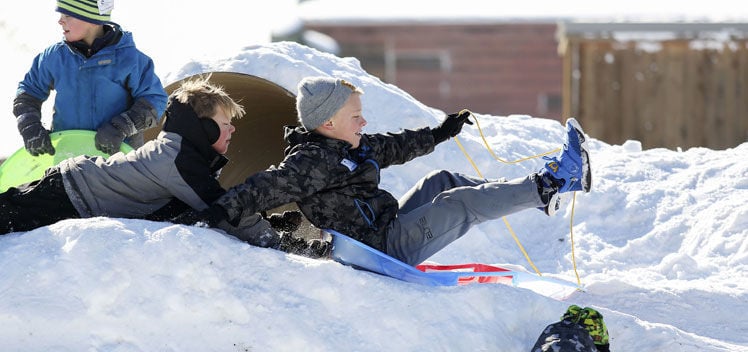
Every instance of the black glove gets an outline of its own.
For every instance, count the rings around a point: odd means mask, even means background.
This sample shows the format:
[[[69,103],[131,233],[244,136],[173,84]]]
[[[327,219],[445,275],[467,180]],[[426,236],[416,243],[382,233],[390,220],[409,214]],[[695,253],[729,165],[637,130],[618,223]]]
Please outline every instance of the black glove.
[[[201,223],[211,227],[216,227],[221,221],[225,220],[228,216],[225,210],[221,207],[217,205],[213,205],[208,208],[200,211],[192,209],[185,212],[171,219],[171,222],[176,224],[193,225]]]
[[[328,241],[323,241],[319,239],[314,239],[308,240],[301,237],[296,237],[289,233],[284,233],[281,237],[279,245],[277,249],[284,252],[303,256],[315,259],[325,258],[329,258],[332,250],[332,243]]]
[[[41,122],[41,117],[36,113],[30,112],[20,115],[17,119],[17,127],[23,139],[25,148],[32,156],[37,156],[43,154],[55,155],[55,151],[49,136],[49,131],[44,128]]]
[[[148,127],[142,124],[146,123],[148,113],[151,109],[150,104],[139,99],[131,109],[120,114],[111,119],[110,121],[99,126],[95,138],[96,148],[101,151],[110,155],[119,152],[122,142],[127,136],[131,136]]]
[[[220,228],[229,234],[251,245],[264,248],[278,248],[281,240],[280,236],[261,215],[256,214],[241,215],[238,224],[230,224],[224,220],[219,222],[216,227]]]
[[[289,211],[285,211],[281,214],[274,213],[266,217],[264,213],[263,216],[270,224],[273,229],[280,231],[293,232],[297,230],[301,224],[303,220],[303,216],[301,212],[297,210],[293,210]]]
[[[124,132],[119,129],[111,121],[101,125],[97,130],[95,137],[95,145],[98,150],[110,155],[114,154],[120,151],[120,147],[126,136]]]
[[[191,209],[180,214],[170,219],[170,222],[177,224],[192,225],[196,225],[201,223],[210,226],[210,222],[209,215],[205,210],[201,211],[197,211],[193,209]]]
[[[447,115],[444,121],[437,127],[431,130],[433,136],[436,144],[438,144],[460,133],[462,126],[466,123],[472,125],[473,123],[467,119],[473,114],[468,109],[464,109],[459,112]]]

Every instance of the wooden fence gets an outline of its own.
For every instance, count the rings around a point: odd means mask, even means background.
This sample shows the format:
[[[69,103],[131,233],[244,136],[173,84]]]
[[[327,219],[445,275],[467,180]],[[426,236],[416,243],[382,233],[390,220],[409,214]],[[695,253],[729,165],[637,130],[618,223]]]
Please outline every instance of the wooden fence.
[[[561,42],[560,50],[564,59],[563,104],[564,116],[576,116],[590,136],[617,145],[629,139],[641,140],[644,148],[666,147],[671,148],[708,147],[716,150],[733,147],[748,140],[748,39],[722,38],[688,38],[624,40],[610,38],[590,38],[589,34],[566,33]]]

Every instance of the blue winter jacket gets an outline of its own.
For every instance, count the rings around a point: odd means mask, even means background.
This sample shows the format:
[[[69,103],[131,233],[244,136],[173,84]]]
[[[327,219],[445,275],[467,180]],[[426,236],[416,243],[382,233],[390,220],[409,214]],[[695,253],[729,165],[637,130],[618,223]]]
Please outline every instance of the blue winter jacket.
[[[131,32],[122,31],[120,25],[109,23],[124,34],[117,43],[103,48],[88,59],[62,41],[49,47],[35,57],[31,68],[19,84],[17,94],[26,93],[45,102],[53,88],[56,92],[51,130],[57,131],[73,129],[95,130],[102,124],[130,108],[137,99],[142,98],[149,102],[156,111],[158,118],[162,116],[166,106],[167,96],[159,79],[155,73],[152,59],[136,48]]]

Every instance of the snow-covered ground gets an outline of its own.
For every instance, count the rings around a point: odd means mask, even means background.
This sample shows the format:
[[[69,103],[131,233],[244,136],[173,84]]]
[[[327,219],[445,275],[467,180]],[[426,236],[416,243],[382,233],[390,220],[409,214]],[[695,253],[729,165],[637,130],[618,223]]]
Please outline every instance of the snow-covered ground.
[[[569,304],[594,307],[604,314],[614,351],[748,351],[748,321],[743,316],[748,310],[748,281],[748,164],[745,160],[748,142],[727,150],[696,148],[686,150],[642,149],[636,140],[613,146],[592,137],[593,192],[576,196],[573,218],[574,259],[571,255],[571,204],[552,219],[533,209],[506,217],[534,263],[543,274],[576,282],[573,260],[585,290],[562,302],[525,290],[502,285],[471,285],[459,287],[430,287],[407,283],[326,261],[317,261],[249,246],[217,231],[158,222],[102,218],[68,220],[29,232],[0,235],[0,340],[7,351],[422,351],[527,351],[545,326],[557,320]],[[364,132],[382,132],[437,124],[445,113],[426,107],[395,86],[386,84],[362,70],[355,58],[340,58],[290,43],[253,45],[216,59],[189,59],[161,76],[165,84],[202,71],[235,71],[262,77],[293,91],[298,81],[307,75],[336,75],[363,87],[364,113],[369,122]],[[483,115],[475,112],[489,144],[497,156],[509,161],[557,148],[564,139],[563,125],[543,117]],[[442,263],[474,262],[517,265],[532,270],[501,220],[496,220],[479,226],[430,260]],[[448,140],[429,155],[384,171],[382,186],[398,197],[428,171],[441,168],[477,174],[455,143]],[[466,126],[459,138],[483,176],[517,178],[542,167],[541,158],[511,165],[498,162],[487,152],[475,126]],[[34,55],[30,53],[23,64],[4,64],[1,95],[9,107],[16,84]],[[21,49],[23,30],[0,22],[1,45]],[[2,129],[2,155],[21,147],[12,124],[4,123],[14,130]],[[184,31],[203,29],[211,22],[198,22]],[[165,43],[161,50],[180,50]],[[28,50],[33,53],[45,45],[39,44]]]

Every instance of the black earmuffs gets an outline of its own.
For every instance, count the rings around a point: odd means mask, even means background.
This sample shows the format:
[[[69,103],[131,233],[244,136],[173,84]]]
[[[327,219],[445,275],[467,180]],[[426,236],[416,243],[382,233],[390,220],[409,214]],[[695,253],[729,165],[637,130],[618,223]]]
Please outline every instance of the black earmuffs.
[[[163,129],[165,131],[178,133],[192,142],[201,144],[207,141],[209,146],[217,142],[220,137],[221,132],[219,124],[210,117],[199,117],[194,110],[189,104],[179,102],[175,97],[170,97],[166,110],[166,119]]]
[[[220,128],[218,124],[211,118],[207,117],[198,118],[203,129],[208,140],[211,145],[217,142],[220,136]]]

